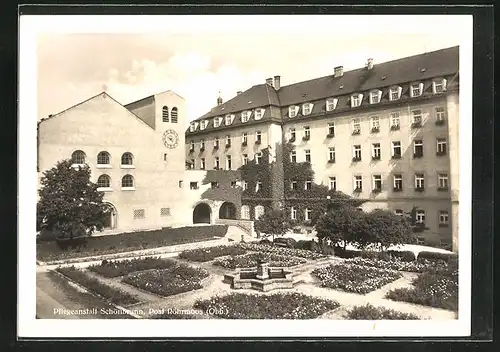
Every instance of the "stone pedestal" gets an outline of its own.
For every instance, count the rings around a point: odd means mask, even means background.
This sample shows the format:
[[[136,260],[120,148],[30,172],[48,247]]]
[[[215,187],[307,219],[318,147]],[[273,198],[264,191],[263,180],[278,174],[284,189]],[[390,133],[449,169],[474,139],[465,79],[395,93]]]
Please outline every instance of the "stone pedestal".
[[[267,263],[258,263],[257,268],[257,273],[256,278],[261,280],[270,278],[269,277],[269,264]]]

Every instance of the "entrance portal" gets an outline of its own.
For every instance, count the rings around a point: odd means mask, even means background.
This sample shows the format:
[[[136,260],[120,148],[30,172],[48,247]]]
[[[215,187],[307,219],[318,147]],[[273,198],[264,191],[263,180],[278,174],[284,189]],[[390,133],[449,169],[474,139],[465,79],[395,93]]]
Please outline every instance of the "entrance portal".
[[[236,206],[232,203],[228,202],[224,202],[220,207],[219,216],[220,219],[236,219]]]
[[[117,224],[117,213],[116,209],[112,204],[108,203],[103,203],[106,208],[106,217],[104,221],[104,229],[107,230],[111,230],[116,228]]]
[[[200,203],[194,208],[193,213],[193,222],[194,224],[199,223],[205,223],[210,224],[211,222],[211,209],[209,205],[205,203]]]

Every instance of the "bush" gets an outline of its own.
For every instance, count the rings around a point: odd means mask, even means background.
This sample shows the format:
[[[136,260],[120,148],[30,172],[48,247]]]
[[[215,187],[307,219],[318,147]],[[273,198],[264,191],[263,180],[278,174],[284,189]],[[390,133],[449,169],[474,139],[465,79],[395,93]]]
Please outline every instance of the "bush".
[[[387,309],[383,307],[375,307],[371,304],[367,304],[363,306],[355,306],[348,312],[347,317],[353,320],[419,320],[420,318],[414,314],[403,313],[391,309]]]
[[[201,280],[209,276],[208,272],[199,268],[195,268],[182,264],[181,264],[167,268],[131,274],[123,278],[122,281],[139,288],[165,297],[202,288]]]
[[[455,253],[445,253],[435,252],[423,251],[418,254],[418,258],[419,260],[424,259],[436,261],[442,260],[448,263],[450,259],[458,259],[458,255]]]
[[[380,255],[380,252],[374,251],[361,251],[360,256],[361,258],[370,259],[378,259]]]
[[[385,285],[402,277],[402,274],[396,271],[382,269],[378,268],[349,264],[338,264],[336,265],[331,265],[314,269],[311,273],[321,280],[322,287],[326,287],[361,294],[365,294],[380,288]]]
[[[256,267],[259,260],[269,263],[269,266],[274,267],[289,267],[301,264],[306,263],[306,260],[290,256],[285,256],[272,253],[251,253],[243,255],[233,256],[226,258],[217,259],[213,263],[213,265],[219,266],[230,269],[243,268],[249,268]]]
[[[201,248],[192,250],[188,250],[184,251],[179,254],[179,258],[184,259],[191,261],[198,262],[205,262],[210,261],[218,257],[230,255],[238,255],[245,254],[246,250],[240,247],[234,246],[226,246],[222,245],[218,246],[206,248]]]
[[[296,246],[296,240],[292,238],[279,237],[274,239],[274,244],[289,248],[295,248]]]
[[[263,239],[259,241],[260,244],[271,245],[272,243],[273,242],[267,239]]]
[[[344,250],[343,248],[339,247],[334,247],[334,249],[335,255],[341,258],[349,259],[351,258],[360,257],[362,253],[361,251],[351,250]]]
[[[413,251],[399,251],[391,250],[387,252],[390,254],[390,255],[399,259],[406,262],[411,262],[416,260],[417,259]]]
[[[299,249],[313,251],[317,251],[315,252],[321,251],[320,245],[316,242],[312,240],[306,241],[308,240],[300,240],[295,243],[295,247],[293,248]]]
[[[335,309],[340,306],[336,301],[313,297],[297,292],[289,293],[278,293],[267,295],[246,294],[240,293],[234,293],[224,296],[217,296],[207,300],[199,300],[195,302],[194,307],[206,311],[213,311],[215,316],[225,319],[314,319],[327,312]]]
[[[110,301],[111,303],[119,305],[130,305],[140,302],[137,298],[124,291],[111,287],[102,283],[98,280],[90,276],[83,271],[72,266],[70,267],[60,267],[56,269],[59,272],[79,284]]]
[[[153,269],[162,269],[170,267],[176,264],[173,260],[150,257],[127,260],[113,261],[103,260],[101,264],[89,266],[88,269],[108,278],[123,276],[130,273],[135,272]]]

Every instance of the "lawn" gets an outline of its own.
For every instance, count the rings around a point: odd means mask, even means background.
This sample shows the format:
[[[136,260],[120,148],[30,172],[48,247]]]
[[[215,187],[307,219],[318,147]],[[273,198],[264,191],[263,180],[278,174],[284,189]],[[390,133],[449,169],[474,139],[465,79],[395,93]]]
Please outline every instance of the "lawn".
[[[140,302],[137,298],[124,291],[111,287],[102,283],[98,280],[90,276],[84,271],[71,266],[72,267],[60,267],[55,270],[91,291],[103,297],[113,304],[122,305],[130,305]]]
[[[431,271],[420,274],[413,282],[414,288],[405,288],[395,289],[387,293],[387,298],[398,301],[402,301],[455,311],[458,311],[458,270],[452,269],[445,271]]]
[[[145,258],[115,261],[109,260],[111,261],[104,260],[101,264],[89,266],[88,269],[101,275],[108,278],[123,276],[133,272],[136,272],[153,269],[164,269],[176,265],[176,262],[172,260],[152,257],[147,257]]]
[[[164,297],[173,295],[194,290],[201,289],[202,285],[201,281],[209,276],[209,273],[203,269],[197,268],[182,264],[178,264],[164,269],[158,269],[130,274],[124,277],[121,281],[141,289]]]
[[[213,262],[213,266],[214,265],[222,267],[229,269],[244,268],[256,267],[259,260],[267,261],[271,267],[290,267],[308,262],[305,259],[288,256],[280,255],[272,253],[251,253],[223,258],[218,259]]]
[[[269,295],[260,295],[252,294],[234,293],[224,296],[217,296],[207,300],[199,300],[195,302],[194,308],[203,310],[219,318],[228,319],[314,319],[327,312],[336,309],[340,305],[332,300],[322,299],[295,292],[290,293],[277,293]]]
[[[334,264],[317,268],[311,273],[321,280],[321,286],[334,289],[338,289],[349,292],[360,294],[365,294],[378,289],[385,285],[390,283],[403,276],[401,273],[396,271],[351,264]]]
[[[109,254],[167,246],[204,241],[217,237],[224,237],[228,229],[226,225],[213,225],[215,226],[200,227],[164,228],[160,230],[150,231],[144,231],[115,235],[93,237],[89,237],[85,246],[78,249],[71,249],[63,250],[59,248],[55,242],[50,242],[37,244],[37,260],[46,261],[60,260],[72,258]]]
[[[222,246],[217,246],[184,251],[180,253],[178,257],[181,259],[185,259],[190,261],[199,262],[207,262],[219,257],[231,255],[241,255],[246,253],[246,250],[238,246],[228,246],[220,245]]]

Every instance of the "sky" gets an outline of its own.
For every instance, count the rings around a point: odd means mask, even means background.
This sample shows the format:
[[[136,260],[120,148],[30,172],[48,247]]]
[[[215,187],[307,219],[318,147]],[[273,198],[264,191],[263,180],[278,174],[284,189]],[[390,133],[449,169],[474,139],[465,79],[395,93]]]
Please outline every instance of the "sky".
[[[164,90],[172,90],[186,99],[188,122],[206,113],[215,105],[219,91],[224,101],[233,98],[239,90],[244,91],[254,85],[264,83],[267,77],[281,75],[281,86],[332,74],[335,66],[344,66],[344,71],[363,67],[368,58],[373,58],[374,64],[460,44],[464,34],[463,16],[334,16],[320,15],[312,16],[283,15],[279,16],[153,16],[113,17],[79,16],[79,19],[53,15],[51,20],[39,29],[36,51],[38,112],[39,119],[58,112],[105,91],[123,105]]]

